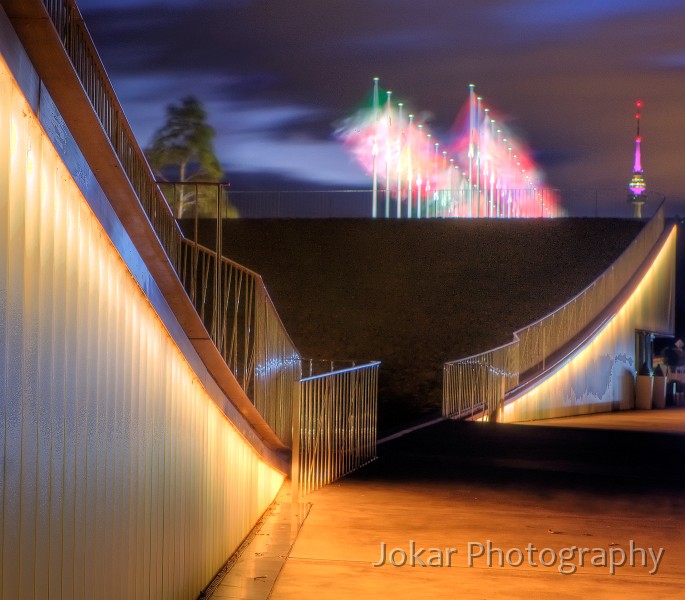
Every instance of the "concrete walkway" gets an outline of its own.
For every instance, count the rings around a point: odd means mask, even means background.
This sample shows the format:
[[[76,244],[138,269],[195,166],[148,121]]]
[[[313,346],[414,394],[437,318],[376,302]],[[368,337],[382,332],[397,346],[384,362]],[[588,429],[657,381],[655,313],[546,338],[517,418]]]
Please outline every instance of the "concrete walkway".
[[[635,412],[563,419],[529,425],[484,424],[446,421],[380,446],[380,459],[361,471],[306,497],[312,506],[269,597],[275,600],[337,598],[541,598],[685,598],[685,468],[685,409],[663,411]],[[375,568],[371,563],[380,561],[385,546],[386,564]],[[412,548],[417,556],[410,567]]]

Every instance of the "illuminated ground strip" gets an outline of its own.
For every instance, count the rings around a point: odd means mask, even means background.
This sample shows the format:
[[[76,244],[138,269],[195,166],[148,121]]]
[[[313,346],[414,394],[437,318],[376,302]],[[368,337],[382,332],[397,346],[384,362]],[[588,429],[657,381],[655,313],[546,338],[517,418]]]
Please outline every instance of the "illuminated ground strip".
[[[651,266],[628,299],[611,319],[579,350],[549,371],[542,381],[504,406],[502,421],[513,422],[630,408],[634,406],[633,382],[634,378],[635,330],[640,329],[650,331],[668,333],[673,312],[673,280],[676,232],[674,228]]]

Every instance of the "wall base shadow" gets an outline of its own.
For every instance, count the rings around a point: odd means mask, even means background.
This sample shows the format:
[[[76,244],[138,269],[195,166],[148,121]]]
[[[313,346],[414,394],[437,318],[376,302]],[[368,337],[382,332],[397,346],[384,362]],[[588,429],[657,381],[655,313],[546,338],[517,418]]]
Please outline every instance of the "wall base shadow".
[[[654,491],[685,490],[685,436],[671,433],[551,426],[484,423],[447,420],[379,445],[379,459],[351,476],[361,480],[456,482],[470,482],[498,488],[508,487],[544,490],[574,489],[610,495],[628,493],[649,493]]]

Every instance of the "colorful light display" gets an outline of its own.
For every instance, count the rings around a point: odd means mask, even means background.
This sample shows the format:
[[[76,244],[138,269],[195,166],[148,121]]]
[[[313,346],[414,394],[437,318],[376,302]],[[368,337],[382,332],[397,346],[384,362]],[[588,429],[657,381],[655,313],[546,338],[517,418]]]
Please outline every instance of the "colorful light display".
[[[497,218],[562,216],[558,196],[544,185],[544,176],[526,147],[506,126],[503,120],[476,95],[474,84],[469,85],[469,97],[461,113],[469,116],[448,143],[440,142],[426,123],[419,123],[401,102],[395,103],[390,90],[383,94],[379,88],[379,80],[375,77],[372,106],[358,111],[344,122],[336,134],[351,154],[373,179],[373,217],[377,216],[379,203],[383,198],[386,218],[390,216],[391,198],[396,202],[396,217],[402,216],[402,210],[407,217],[486,217]]]

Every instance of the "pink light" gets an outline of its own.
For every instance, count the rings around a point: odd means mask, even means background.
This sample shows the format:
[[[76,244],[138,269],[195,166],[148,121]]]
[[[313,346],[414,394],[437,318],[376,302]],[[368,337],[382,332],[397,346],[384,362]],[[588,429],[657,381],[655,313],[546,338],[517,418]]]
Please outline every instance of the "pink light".
[[[636,172],[642,172],[641,160],[640,141],[639,137],[636,141],[635,155],[633,171]]]
[[[633,171],[634,174],[641,174],[643,171],[641,163],[641,147],[640,124],[640,108],[642,105],[642,101],[637,101],[636,105],[638,109],[636,116],[636,128],[637,130],[635,142],[635,151]],[[644,191],[644,180],[640,178],[640,183],[636,184],[639,192],[634,191],[632,181],[630,188],[636,195]],[[635,180],[634,176],[633,180]]]

